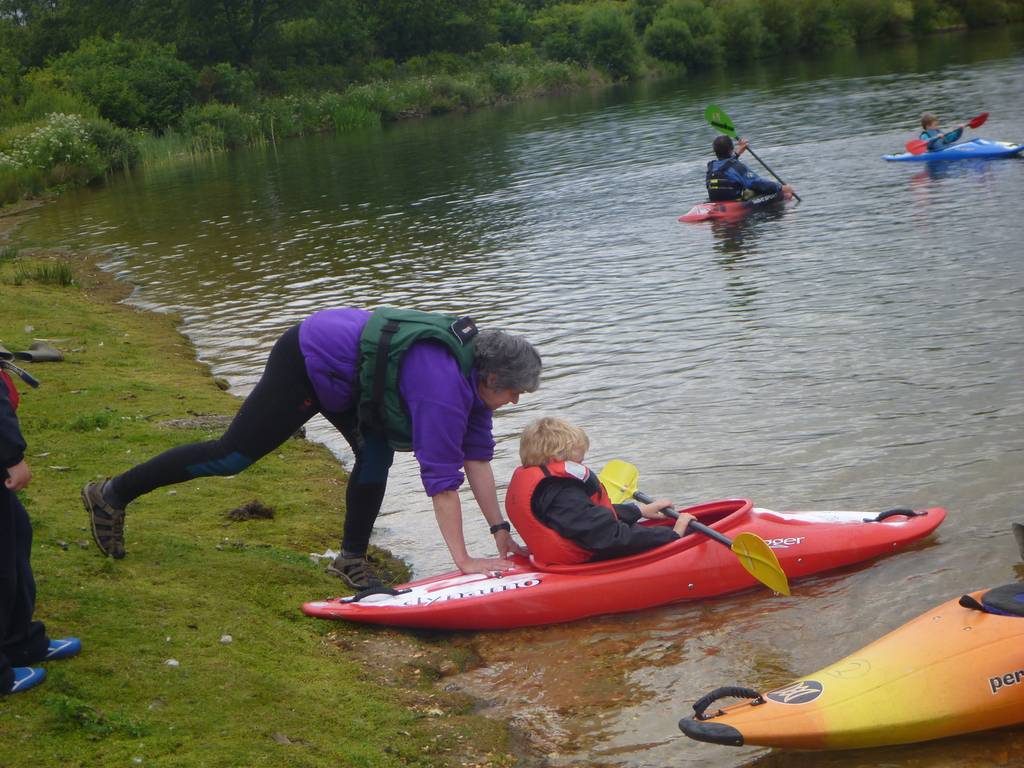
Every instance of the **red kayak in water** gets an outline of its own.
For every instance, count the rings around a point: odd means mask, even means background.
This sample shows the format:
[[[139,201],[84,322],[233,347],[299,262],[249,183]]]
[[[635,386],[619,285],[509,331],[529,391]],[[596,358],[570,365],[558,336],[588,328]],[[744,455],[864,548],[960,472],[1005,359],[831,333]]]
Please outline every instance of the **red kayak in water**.
[[[333,598],[304,603],[303,610],[309,616],[405,627],[462,630],[504,629],[564,622],[605,614],[622,613],[688,600],[713,597],[761,585],[744,569],[733,552],[702,535],[691,534],[669,544],[634,556],[575,565],[538,567],[524,557],[512,557],[515,567],[495,575],[448,573],[419,580],[388,590],[371,590],[353,597]],[[850,511],[780,512],[755,508],[750,500],[722,500],[699,505],[685,510],[724,535],[750,531],[769,543],[789,579],[798,579],[894,552],[934,531],[947,516],[943,508],[889,510],[878,515]]]
[[[774,195],[764,195],[741,201],[707,202],[696,205],[688,213],[679,217],[679,221],[685,223],[691,223],[715,220],[736,221],[754,211],[782,204],[791,199],[791,195],[780,192]]]

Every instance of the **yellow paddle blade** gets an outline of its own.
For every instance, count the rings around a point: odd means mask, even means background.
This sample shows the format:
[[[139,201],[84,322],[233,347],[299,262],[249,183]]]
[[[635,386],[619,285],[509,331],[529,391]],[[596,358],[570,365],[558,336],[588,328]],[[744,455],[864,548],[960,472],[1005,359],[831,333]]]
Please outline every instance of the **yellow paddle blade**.
[[[638,489],[639,477],[639,471],[636,466],[619,459],[613,459],[607,463],[599,475],[599,480],[606,490],[612,503],[618,504],[632,499],[634,493]]]
[[[739,561],[746,571],[775,592],[788,596],[791,594],[787,578],[775,554],[764,540],[751,532],[741,532],[734,536],[731,549],[738,557]]]

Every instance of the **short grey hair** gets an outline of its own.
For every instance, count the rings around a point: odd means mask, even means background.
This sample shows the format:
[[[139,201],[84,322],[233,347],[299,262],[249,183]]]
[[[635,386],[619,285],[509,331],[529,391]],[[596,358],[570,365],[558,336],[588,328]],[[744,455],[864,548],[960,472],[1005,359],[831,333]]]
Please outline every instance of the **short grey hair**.
[[[474,340],[474,360],[478,371],[486,380],[492,373],[495,377],[494,388],[511,389],[521,392],[535,392],[539,387],[539,382],[542,365],[540,355],[532,345],[523,337],[496,330],[481,330]]]

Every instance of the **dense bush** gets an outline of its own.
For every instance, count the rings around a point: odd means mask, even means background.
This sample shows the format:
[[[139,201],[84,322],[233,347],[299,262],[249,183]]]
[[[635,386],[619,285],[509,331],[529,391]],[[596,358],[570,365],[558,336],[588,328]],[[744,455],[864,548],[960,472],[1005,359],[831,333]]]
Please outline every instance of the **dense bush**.
[[[798,49],[801,35],[799,6],[791,0],[760,0],[759,7],[762,24],[765,30],[764,53],[786,54]]]
[[[96,106],[101,116],[125,127],[145,127],[158,132],[177,121],[186,107],[191,103],[196,76],[189,65],[176,58],[172,48],[149,41],[134,41],[118,38],[111,40],[91,38],[86,40],[74,51],[60,56],[39,74],[38,79],[83,97]]]
[[[213,151],[241,146],[251,143],[261,135],[259,122],[254,114],[243,112],[238,106],[215,103],[211,103],[201,106],[188,108],[182,116],[180,124],[182,133],[193,138],[193,146],[197,151]]]
[[[717,21],[717,27],[723,55],[728,61],[740,61],[758,57],[765,51],[768,35],[762,21],[762,10],[759,0],[720,0],[713,8]]]
[[[1011,18],[1011,10],[1008,3],[1004,0],[957,0],[953,4],[968,25],[974,27],[995,25],[1003,23]]]
[[[257,90],[255,80],[251,71],[236,68],[228,63],[221,63],[210,67],[205,67],[199,72],[197,80],[197,93],[201,101],[214,101],[242,106],[251,106],[257,99]]]
[[[530,22],[529,31],[529,38],[543,53],[547,58],[557,61],[583,62],[587,59],[580,38],[580,27],[585,8],[580,5],[563,3],[547,7],[538,12]]]
[[[17,125],[0,133],[0,202],[10,202],[26,194],[36,194],[48,186],[87,182],[112,170],[130,166],[138,159],[138,150],[134,138],[129,132],[101,119],[89,119],[76,115],[54,113],[39,121]]]
[[[645,46],[651,55],[664,60],[685,64],[688,68],[697,69],[708,68],[720,62],[723,56],[719,20],[713,11],[697,0],[670,0],[658,10],[645,36]]]
[[[19,93],[19,86],[21,81],[20,72],[20,63],[11,51],[0,48],[0,112],[7,110],[13,105]]]
[[[589,63],[605,71],[614,79],[634,77],[640,71],[640,47],[631,19],[621,5],[608,2],[604,2],[588,8],[583,15],[580,24],[580,38],[586,52]]]
[[[53,113],[75,114],[90,118],[100,117],[97,108],[84,97],[70,93],[55,86],[49,82],[41,82],[31,75],[26,78],[26,94],[22,102],[14,104],[3,112],[3,124],[11,125],[38,121]]]
[[[510,43],[514,44],[526,41],[528,35],[530,18],[530,12],[523,3],[512,0],[497,0],[492,11],[491,17],[495,28],[497,39],[502,43]]]

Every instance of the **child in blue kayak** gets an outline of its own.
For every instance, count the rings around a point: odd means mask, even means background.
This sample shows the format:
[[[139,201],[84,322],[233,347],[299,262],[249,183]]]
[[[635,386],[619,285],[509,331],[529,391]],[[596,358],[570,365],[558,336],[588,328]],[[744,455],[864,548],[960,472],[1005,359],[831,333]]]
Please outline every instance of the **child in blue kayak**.
[[[535,560],[544,564],[572,564],[636,554],[678,540],[694,516],[682,512],[673,527],[664,525],[650,526],[636,525],[642,519],[665,519],[659,509],[672,505],[666,498],[647,504],[612,504],[596,474],[581,463],[589,446],[589,439],[583,430],[561,419],[546,417],[529,424],[522,434],[520,446],[521,466],[516,469],[510,482],[505,501],[507,516],[524,540]]]
[[[731,137],[722,134],[712,142],[716,159],[708,163],[706,175],[706,185],[710,201],[716,202],[745,200],[766,195],[784,195],[788,197],[794,193],[792,187],[761,178],[748,169],[738,158],[747,148],[747,141],[741,140],[735,148]]]
[[[15,412],[18,402],[18,393],[7,373],[0,367],[0,695],[22,692],[42,682],[45,677],[45,670],[30,665],[40,662],[67,658],[78,653],[82,645],[77,638],[49,639],[42,621],[33,620],[36,587],[30,563],[32,530],[28,514],[15,494],[29,485],[31,472],[24,458],[25,445]],[[10,354],[0,347],[0,362]]]
[[[954,144],[961,138],[965,124],[960,125],[950,131],[942,132],[939,127],[939,120],[933,113],[925,112],[921,118],[922,132],[919,139],[928,142],[928,151],[930,152],[942,150]]]

